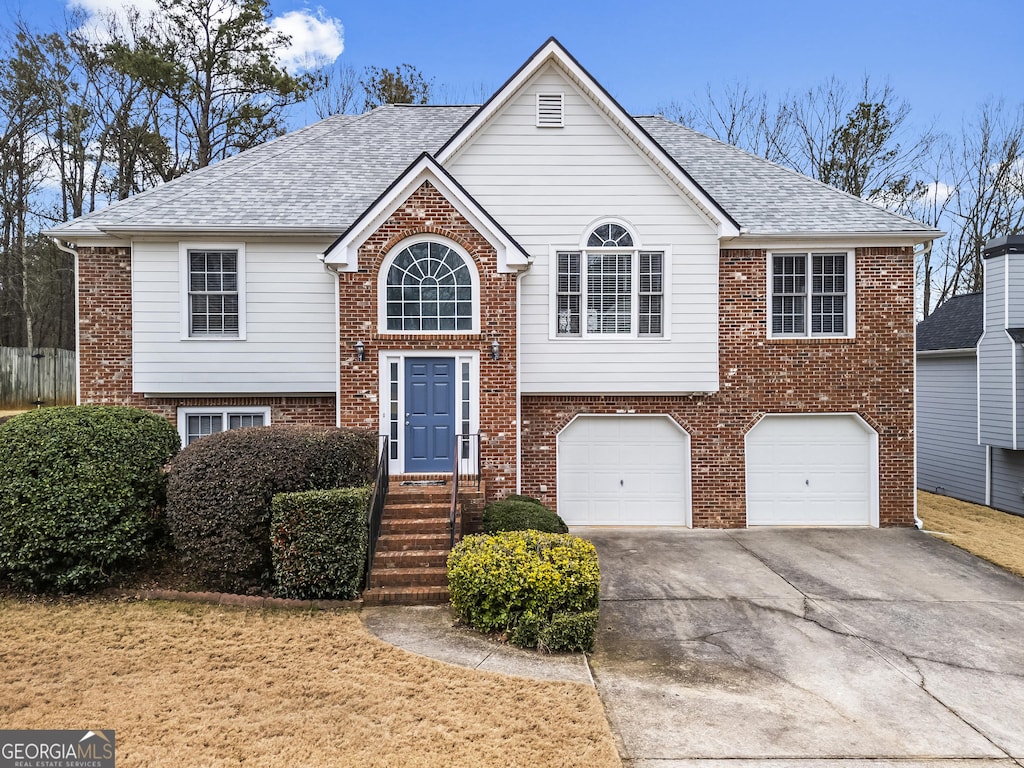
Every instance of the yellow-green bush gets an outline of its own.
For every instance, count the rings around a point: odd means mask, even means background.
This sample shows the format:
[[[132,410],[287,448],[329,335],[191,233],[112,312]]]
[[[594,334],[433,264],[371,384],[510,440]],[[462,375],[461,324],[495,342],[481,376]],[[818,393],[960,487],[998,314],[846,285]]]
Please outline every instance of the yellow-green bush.
[[[596,621],[574,623],[568,616],[597,612],[600,574],[596,550],[591,542],[569,535],[525,530],[467,537],[453,549],[447,561],[451,606],[461,621],[484,632],[505,631],[514,644],[533,648],[542,637],[552,640],[543,644],[550,650],[573,650],[592,647],[593,632],[581,638],[580,632],[549,631],[554,619],[560,627],[568,622],[574,626],[594,626]],[[567,644],[560,642],[563,637],[569,638]]]

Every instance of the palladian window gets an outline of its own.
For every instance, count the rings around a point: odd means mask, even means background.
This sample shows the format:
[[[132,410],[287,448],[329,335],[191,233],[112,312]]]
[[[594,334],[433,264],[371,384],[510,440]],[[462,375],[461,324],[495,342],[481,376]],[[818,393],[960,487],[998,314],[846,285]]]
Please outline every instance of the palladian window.
[[[385,293],[386,311],[386,330],[392,331],[473,331],[473,276],[463,256],[451,247],[437,241],[425,241],[412,244],[400,251],[392,261],[387,273]]]
[[[596,227],[588,236],[585,249],[580,251],[557,251],[555,257],[556,334],[561,337],[607,337],[611,335],[639,337],[660,337],[664,335],[664,289],[665,256],[663,251],[639,249],[627,228],[615,223],[605,223]]]

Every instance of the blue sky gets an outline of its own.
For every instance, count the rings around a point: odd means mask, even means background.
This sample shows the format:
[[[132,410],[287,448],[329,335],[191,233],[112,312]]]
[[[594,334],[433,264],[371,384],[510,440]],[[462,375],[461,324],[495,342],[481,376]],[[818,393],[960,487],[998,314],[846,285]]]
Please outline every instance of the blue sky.
[[[887,79],[898,95],[911,103],[914,121],[954,132],[985,98],[1002,98],[1014,105],[1024,101],[1019,35],[1024,26],[1024,0],[975,0],[971,4],[949,0],[860,0],[845,4],[824,0],[697,2],[691,0],[618,2],[606,0],[519,0],[513,3],[393,0],[373,2],[271,0],[271,12],[279,18],[298,11],[315,20],[295,36],[297,45],[324,47],[324,34],[343,34],[342,59],[358,69],[366,65],[393,66],[407,61],[451,93],[472,100],[482,87],[495,90],[549,36],[554,35],[631,113],[644,113],[672,100],[685,101],[710,84],[714,87],[739,81],[775,96],[812,87],[833,73],[853,86],[866,74],[879,83]],[[65,12],[65,0],[0,0],[0,10],[10,18],[20,14],[36,25],[59,24]],[[119,6],[122,0],[79,0],[91,8]]]

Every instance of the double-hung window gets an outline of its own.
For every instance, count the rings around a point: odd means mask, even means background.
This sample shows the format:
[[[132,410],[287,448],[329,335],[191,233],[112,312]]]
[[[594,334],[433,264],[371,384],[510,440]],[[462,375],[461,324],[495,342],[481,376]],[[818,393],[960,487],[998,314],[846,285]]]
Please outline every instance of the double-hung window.
[[[182,334],[188,338],[244,338],[243,275],[244,259],[240,247],[185,247],[183,255],[183,276],[186,288],[183,309],[186,322]]]
[[[849,252],[788,252],[769,254],[771,306],[771,336],[776,337],[843,337],[852,335],[852,289],[851,260]]]
[[[555,252],[555,334],[559,337],[660,337],[664,335],[665,285],[665,260],[663,251],[645,250],[635,247],[632,235],[621,225],[611,223],[601,225],[590,233],[583,250],[560,250]]]

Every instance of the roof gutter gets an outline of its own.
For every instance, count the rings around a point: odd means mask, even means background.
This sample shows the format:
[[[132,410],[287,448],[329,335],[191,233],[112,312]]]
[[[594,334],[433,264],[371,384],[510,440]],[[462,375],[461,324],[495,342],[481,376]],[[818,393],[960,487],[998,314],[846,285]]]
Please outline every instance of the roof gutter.
[[[849,247],[862,244],[877,246],[891,245],[910,246],[927,243],[930,250],[932,241],[945,236],[944,232],[937,230],[923,230],[919,231],[861,232],[809,231],[798,231],[774,233],[761,233],[744,231],[737,237],[722,240],[723,248],[731,246],[749,248],[754,247],[775,248],[792,246],[802,247],[809,242]]]

